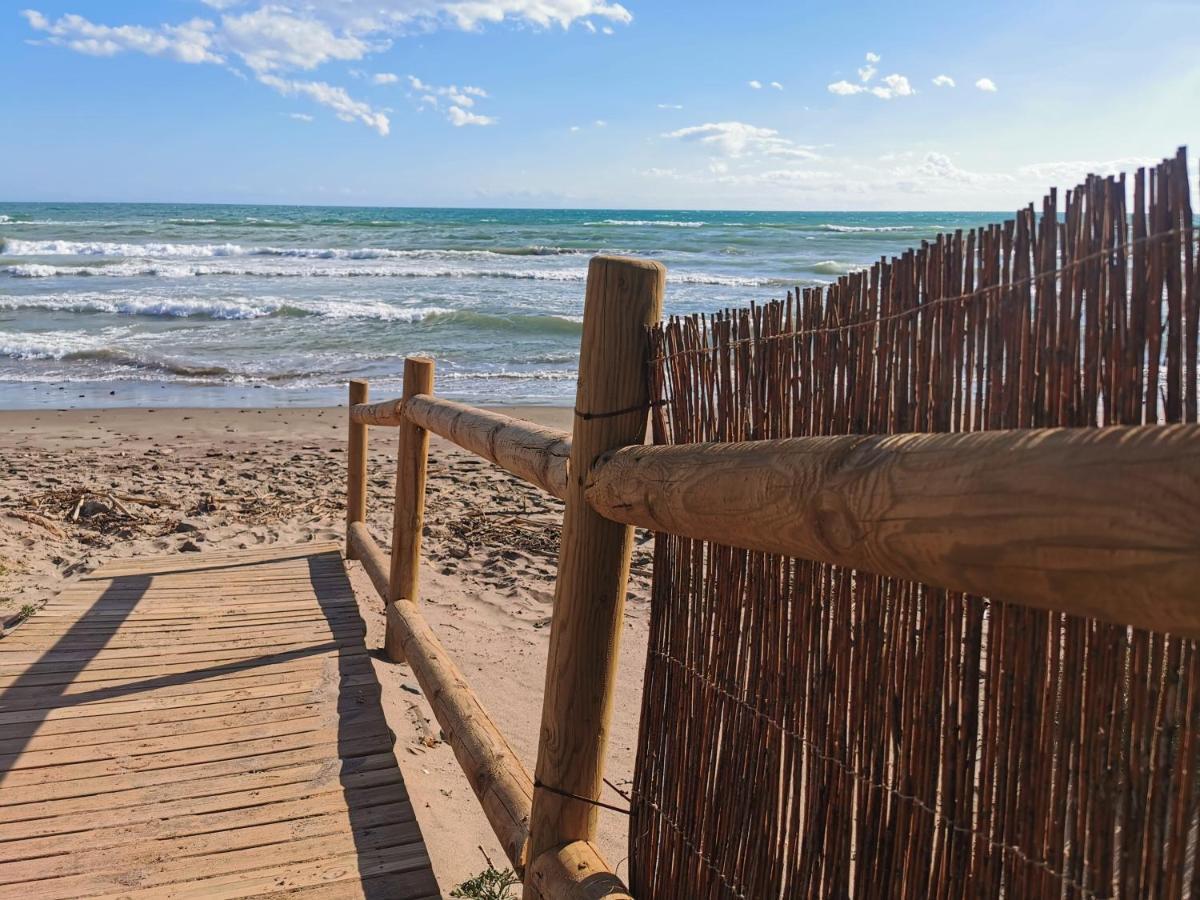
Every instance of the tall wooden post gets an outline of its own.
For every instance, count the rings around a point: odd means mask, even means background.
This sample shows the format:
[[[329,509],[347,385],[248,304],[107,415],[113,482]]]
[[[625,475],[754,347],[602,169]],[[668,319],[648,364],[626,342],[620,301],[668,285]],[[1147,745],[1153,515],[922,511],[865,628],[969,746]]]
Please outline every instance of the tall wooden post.
[[[349,559],[356,558],[350,539],[351,524],[366,521],[366,477],[368,446],[367,441],[367,426],[348,419],[347,468],[346,543],[345,555]],[[357,379],[349,381],[348,406],[348,418],[354,405],[368,402],[369,386],[367,381]]]
[[[424,513],[429,432],[403,416],[399,426],[390,575],[387,602],[417,602],[419,594],[419,572]],[[432,394],[434,382],[434,361],[428,358],[410,357],[405,360],[403,383],[403,399],[407,400],[419,394]],[[400,637],[395,631],[389,616],[385,642],[385,651],[391,661],[398,662],[404,659]]]
[[[597,807],[565,795],[600,799],[633,534],[632,528],[602,518],[585,502],[584,487],[589,468],[602,452],[644,441],[648,407],[647,381],[648,327],[660,320],[666,270],[660,263],[616,257],[596,257],[589,266],[568,483],[552,621],[531,824],[530,862],[558,844],[595,838]]]

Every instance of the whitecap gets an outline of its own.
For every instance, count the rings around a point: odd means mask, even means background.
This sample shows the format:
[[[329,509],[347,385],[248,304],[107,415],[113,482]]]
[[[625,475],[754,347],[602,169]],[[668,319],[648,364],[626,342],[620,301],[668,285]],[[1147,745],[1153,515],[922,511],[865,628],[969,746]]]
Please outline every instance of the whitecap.
[[[808,266],[808,270],[818,274],[829,275],[838,275],[847,274],[858,270],[865,267],[861,265],[842,261],[828,260],[824,260],[812,264]]]
[[[657,220],[647,220],[641,219],[635,220],[613,219],[583,222],[583,226],[625,226],[648,227],[654,226],[688,228],[697,228],[702,227],[707,223],[703,221]]]

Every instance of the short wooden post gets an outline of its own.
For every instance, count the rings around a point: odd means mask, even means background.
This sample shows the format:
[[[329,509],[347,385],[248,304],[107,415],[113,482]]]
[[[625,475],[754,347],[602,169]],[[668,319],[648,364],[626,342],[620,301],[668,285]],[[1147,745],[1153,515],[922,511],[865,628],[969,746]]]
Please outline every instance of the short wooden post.
[[[419,572],[424,513],[429,432],[402,416],[399,426],[390,575],[387,603],[395,603],[400,601],[417,602],[419,594]],[[428,358],[410,357],[405,360],[403,383],[403,399],[407,400],[419,394],[432,394],[434,383],[434,361]],[[391,661],[400,662],[404,658],[400,637],[394,630],[389,617],[385,641],[385,651]]]
[[[354,422],[350,415],[350,410],[354,405],[368,402],[369,392],[368,381],[356,379],[349,381],[348,406],[347,482],[346,529],[346,547],[345,554],[348,559],[356,558],[350,539],[350,526],[356,522],[366,522],[366,477],[368,446],[367,441],[367,425]]]
[[[532,813],[530,861],[558,844],[595,839],[597,807],[566,795],[600,799],[633,534],[632,528],[602,518],[586,502],[584,491],[587,474],[594,461],[605,451],[644,441],[648,407],[647,379],[648,327],[660,319],[666,269],[656,262],[597,256],[589,265],[571,455],[552,621]]]

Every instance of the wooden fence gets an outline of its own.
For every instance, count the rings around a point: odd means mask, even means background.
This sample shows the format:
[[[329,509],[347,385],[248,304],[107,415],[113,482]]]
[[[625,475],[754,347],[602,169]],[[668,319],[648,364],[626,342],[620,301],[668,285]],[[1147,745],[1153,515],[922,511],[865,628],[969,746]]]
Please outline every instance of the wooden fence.
[[[665,270],[653,262],[598,256],[589,267],[573,433],[567,434],[435,397],[432,361],[407,359],[402,398],[370,404],[365,381],[351,383],[347,555],[360,560],[387,604],[387,652],[409,663],[529,898],[627,896],[593,843],[634,525],[657,531],[654,611],[631,838],[631,872],[645,896],[887,895],[887,878],[915,897],[923,890],[1102,897],[1131,884],[1109,858],[1122,848],[1140,859],[1133,887],[1176,897],[1200,884],[1195,855],[1200,749],[1200,424],[1196,424],[1197,275],[1183,154],[1153,172],[1150,205],[1139,172],[1131,237],[1127,236],[1123,181],[1094,179],[1071,196],[1063,223],[1049,198],[1039,224],[1031,208],[1007,225],[947,238],[799,301],[716,318],[660,325]],[[994,799],[1085,820],[1082,780],[1063,777],[1064,753],[1051,747],[1045,758],[1061,768],[1032,794],[998,790],[947,815],[946,791],[979,795],[978,772],[950,764],[918,785],[924,807],[950,824],[882,868],[863,838],[881,825],[927,833],[916,819],[879,813],[914,786],[894,780],[898,758],[875,755],[884,807],[858,788],[813,779],[813,758],[847,766],[845,740],[865,753],[880,722],[859,721],[840,738],[806,732],[808,762],[782,787],[769,769],[791,772],[790,747],[726,714],[726,698],[770,720],[755,681],[769,682],[775,710],[825,687],[851,706],[847,685],[872,673],[860,653],[848,675],[824,641],[866,640],[862,609],[873,602],[891,611],[887,634],[927,646],[930,609],[952,625],[960,645],[979,629],[1018,637],[1004,610],[1051,610],[1032,621],[1040,658],[1019,657],[1037,690],[995,696],[988,713],[1004,715],[1003,700],[1050,704],[1011,735],[1015,741],[1055,742],[1070,660],[1105,669],[1110,702],[1134,695],[1161,708],[1124,715],[1161,735],[1126,750],[1158,755],[1149,780],[1122,782],[1125,804],[1149,803],[1169,826],[1128,847],[1082,827],[1071,833],[1089,847],[1055,845],[1051,829],[1009,806],[1018,834],[991,841],[1025,855],[1042,881],[1004,861],[971,881],[972,860],[991,851],[972,824]],[[422,617],[418,576],[429,433],[444,437],[565,501],[537,766],[531,778]],[[398,427],[396,501],[390,560],[365,527],[367,427]],[[961,737],[963,715],[913,743],[914,697],[945,675],[911,653],[911,685],[893,685],[905,730],[886,737],[936,757]],[[735,835],[713,760],[733,751],[766,781],[727,779],[737,789],[770,787],[754,817]],[[807,624],[830,682],[792,681],[792,670],[814,671],[787,617],[805,614],[806,603],[823,616]],[[694,619],[696,596],[713,605],[689,636],[666,627],[663,602]],[[718,666],[671,682],[662,665],[699,650],[686,664]],[[961,665],[936,695],[967,691],[980,672]],[[1083,730],[1074,739],[1081,757],[1116,737]],[[794,655],[743,644],[738,634],[751,627]],[[822,837],[821,804],[832,797],[853,813],[826,811],[840,831]],[[642,445],[651,408],[657,446]],[[863,594],[872,579],[890,579],[887,591]],[[784,731],[809,724],[801,718],[780,720]],[[1159,357],[1170,375],[1160,394]],[[715,677],[738,671],[735,688]],[[992,754],[1008,732],[992,732]],[[710,798],[723,823],[705,815]]]

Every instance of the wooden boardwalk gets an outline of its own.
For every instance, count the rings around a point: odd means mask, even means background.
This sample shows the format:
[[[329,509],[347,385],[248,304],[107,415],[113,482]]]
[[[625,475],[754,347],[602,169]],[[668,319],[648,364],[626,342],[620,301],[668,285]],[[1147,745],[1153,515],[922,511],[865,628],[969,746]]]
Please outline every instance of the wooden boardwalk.
[[[72,586],[0,642],[0,898],[303,896],[307,898],[412,898],[441,896],[393,751],[355,599],[336,544],[312,544],[226,554],[183,554],[111,564]]]

